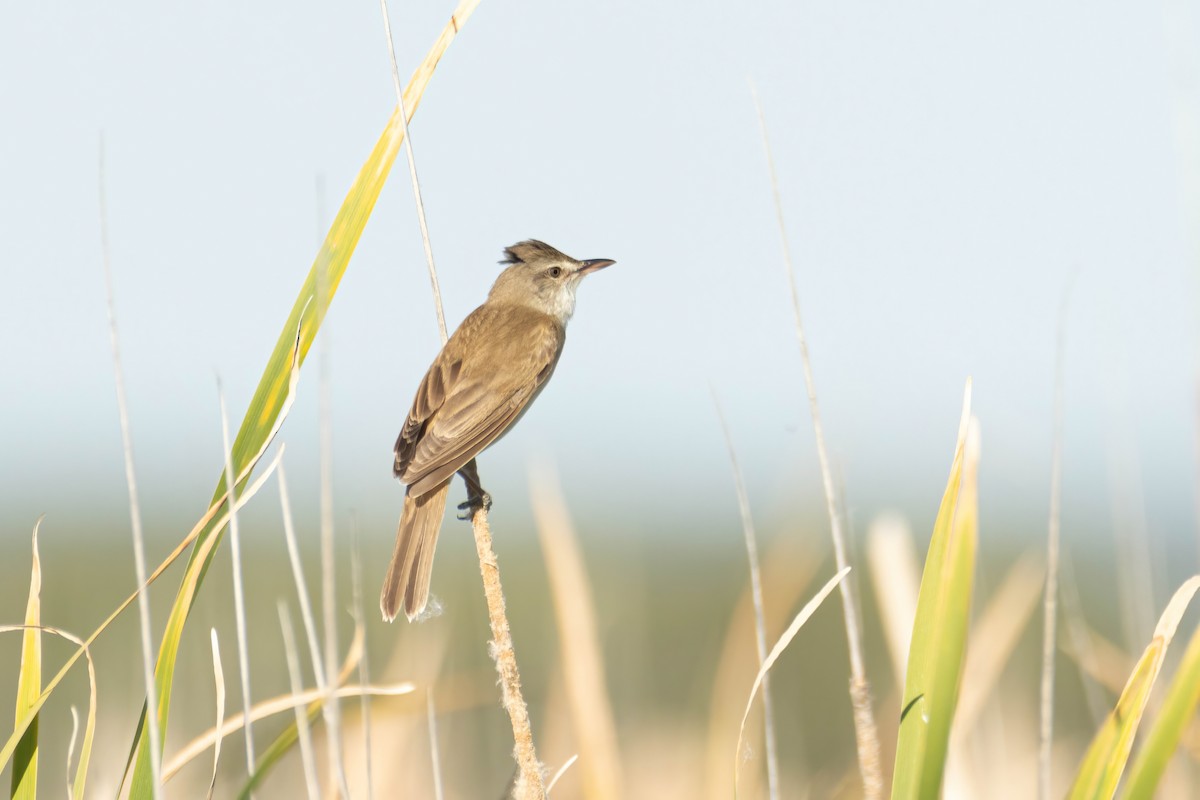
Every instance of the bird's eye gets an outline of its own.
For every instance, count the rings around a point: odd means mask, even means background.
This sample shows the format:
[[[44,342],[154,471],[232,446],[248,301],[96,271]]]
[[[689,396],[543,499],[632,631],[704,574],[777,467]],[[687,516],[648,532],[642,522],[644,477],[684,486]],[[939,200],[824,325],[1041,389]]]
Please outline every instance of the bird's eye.
[[[559,278],[563,273],[563,269],[558,266],[553,266],[547,270],[547,274],[550,278],[555,279]]]

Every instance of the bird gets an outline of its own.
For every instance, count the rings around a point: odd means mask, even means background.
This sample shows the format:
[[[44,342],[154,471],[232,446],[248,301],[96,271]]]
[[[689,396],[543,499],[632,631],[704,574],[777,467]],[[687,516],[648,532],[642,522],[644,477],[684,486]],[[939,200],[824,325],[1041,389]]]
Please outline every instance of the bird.
[[[452,477],[459,473],[467,484],[468,500],[458,506],[466,520],[477,507],[490,508],[492,499],[480,484],[474,457],[501,438],[524,414],[552,377],[564,347],[567,324],[576,309],[576,290],[584,277],[616,263],[610,259],[575,260],[540,240],[529,239],[505,248],[501,271],[483,304],[468,315],[446,342],[421,381],[394,448],[393,475],[407,487],[392,557],[381,590],[380,607],[385,621],[393,621],[402,609],[410,622],[422,614],[428,602],[432,563]]]

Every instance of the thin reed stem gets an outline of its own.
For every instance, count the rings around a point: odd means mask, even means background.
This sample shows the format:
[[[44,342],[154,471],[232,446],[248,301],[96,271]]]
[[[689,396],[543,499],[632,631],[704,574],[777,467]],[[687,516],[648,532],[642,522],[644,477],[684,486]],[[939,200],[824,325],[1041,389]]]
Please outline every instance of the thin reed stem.
[[[1048,800],[1051,796],[1054,686],[1057,645],[1057,617],[1060,534],[1062,457],[1064,406],[1064,392],[1066,315],[1070,289],[1069,284],[1060,305],[1056,339],[1050,496],[1047,546],[1046,577],[1043,610],[1043,638],[1040,695],[1039,754],[1038,765],[1038,800]]]
[[[430,744],[430,754],[435,800],[444,800],[444,791],[440,763],[440,756],[437,735],[436,710],[432,689],[428,688],[426,692],[426,698],[427,726]]]
[[[755,621],[755,637],[759,669],[764,664],[768,654],[764,604],[756,536],[746,488],[731,434],[718,399],[714,390],[713,395],[714,404],[726,444],[733,473],[735,488],[741,519],[744,539],[749,565],[751,595]],[[779,780],[773,706],[771,694],[769,676],[764,674],[760,690],[763,704],[764,736],[769,797],[773,800],[779,799]]]
[[[308,722],[307,708],[297,703],[294,707],[294,712],[306,789],[309,800],[317,800],[320,796],[313,747]],[[290,689],[295,696],[303,692],[303,686],[292,620],[286,604],[280,599],[277,606],[284,643]],[[215,741],[219,744],[219,736]]]
[[[360,685],[370,685],[368,664],[364,604],[362,589],[362,568],[359,529],[356,516],[352,513],[351,520],[351,576],[353,590],[354,616],[357,630],[362,631],[364,655],[359,661],[357,667]],[[364,763],[367,800],[373,800],[374,796],[373,776],[370,696],[365,693],[360,696],[360,704],[364,757]]]
[[[533,743],[527,708],[521,694],[519,673],[513,649],[501,583],[485,507],[475,509],[472,520],[493,636],[492,651],[500,675],[503,703],[510,716],[515,738],[514,754],[519,770],[516,787],[516,798],[544,798],[545,791]],[[448,339],[448,333],[410,136],[408,129],[408,113],[405,107],[396,58],[386,0],[380,0],[395,90],[404,132],[404,141],[420,229],[428,267],[441,340],[444,345]]]
[[[763,138],[792,304],[803,372],[812,420],[837,569],[841,571],[849,566],[846,541],[837,507],[837,499],[819,411],[807,342],[802,323],[798,288],[785,226],[781,195],[763,111],[756,92],[753,92]],[[883,782],[879,739],[871,707],[870,685],[865,673],[862,638],[856,599],[849,582],[845,581],[840,584],[850,663],[850,693],[853,709],[858,759],[865,797],[869,800],[877,800],[883,796]]]
[[[392,74],[403,130],[403,139],[420,230],[429,273],[436,314],[442,343],[448,340],[448,332],[428,228],[408,124],[408,113],[405,107],[402,86],[397,63],[386,0],[380,0],[381,10],[387,42]]]
[[[139,588],[137,595],[142,656],[142,669],[147,695],[147,712],[154,799],[160,798],[161,790],[161,748],[158,700],[154,677],[155,652],[153,651],[144,540],[134,465],[130,426],[117,329],[108,224],[104,141],[101,137],[99,149],[99,208],[102,258],[105,280],[110,338],[129,501],[136,576]]]
[[[232,460],[228,420],[223,392],[218,378],[218,389],[223,441],[223,451],[226,463],[225,478],[226,487],[230,500],[229,524],[231,557],[233,570],[233,581],[237,643],[243,709],[248,718],[251,703],[244,589],[240,551],[240,533],[236,510],[237,486]],[[244,731],[247,767],[251,769],[256,762],[251,725],[246,724]]]

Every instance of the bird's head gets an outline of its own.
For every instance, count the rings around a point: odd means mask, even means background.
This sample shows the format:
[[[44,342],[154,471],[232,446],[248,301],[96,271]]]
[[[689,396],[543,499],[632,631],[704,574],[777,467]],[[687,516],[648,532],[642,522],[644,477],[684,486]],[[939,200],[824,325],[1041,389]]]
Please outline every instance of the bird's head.
[[[526,240],[505,249],[505,258],[500,262],[507,267],[497,279],[489,295],[490,300],[529,306],[558,319],[564,326],[574,311],[576,289],[584,276],[615,263],[609,259],[576,260],[538,240]]]

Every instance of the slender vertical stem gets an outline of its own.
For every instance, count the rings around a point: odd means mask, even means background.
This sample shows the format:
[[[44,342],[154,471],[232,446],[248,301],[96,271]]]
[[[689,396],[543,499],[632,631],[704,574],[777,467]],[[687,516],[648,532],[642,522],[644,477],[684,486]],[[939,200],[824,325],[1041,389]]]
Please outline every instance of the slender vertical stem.
[[[144,540],[133,458],[132,442],[116,321],[108,222],[104,141],[101,137],[99,149],[99,204],[101,247],[106,290],[108,319],[129,501],[136,576],[139,588],[137,595],[140,634],[142,649],[142,669],[147,695],[147,712],[146,717],[149,733],[150,757],[153,780],[153,795],[156,800],[161,796],[161,747],[158,702],[154,677],[154,660],[148,592]]]
[[[322,601],[324,636],[324,674],[328,679],[325,685],[326,699],[321,708],[327,731],[327,755],[330,781],[335,782],[342,796],[348,800],[350,796],[344,765],[340,716],[340,703],[333,685],[337,670],[338,638],[336,612],[336,559],[334,541],[332,454],[332,408],[330,368],[330,327],[326,323],[320,331],[319,392],[320,509],[320,536],[322,579]],[[328,286],[322,270],[317,276],[318,312],[323,319],[329,303]]]
[[[503,703],[510,716],[515,738],[514,755],[518,763],[519,773],[516,788],[517,798],[544,798],[545,791],[533,744],[527,709],[521,694],[519,673],[512,644],[496,557],[493,549],[486,508],[477,508],[472,519],[493,636],[492,651],[501,680]],[[404,129],[404,141],[420,229],[428,267],[441,340],[444,346],[448,336],[440,291],[408,127],[408,113],[405,108],[387,9],[386,0],[380,0],[394,84]]]
[[[230,544],[233,573],[236,631],[242,700],[246,723],[243,729],[248,769],[252,769],[256,763],[250,715],[251,701],[244,589],[240,551],[240,534],[237,512],[237,482],[232,462],[228,420],[223,392],[218,378],[218,389],[224,452],[226,465],[225,476],[230,510],[229,519]]]
[[[820,416],[806,338],[801,321],[799,294],[786,231],[778,179],[769,142],[763,110],[755,92],[754,98],[758,114],[771,180],[773,196],[795,321],[795,326],[820,467],[837,569],[841,571],[848,566],[847,547],[837,506],[836,494]],[[857,601],[848,581],[843,581],[839,587],[842,600],[848,645],[851,676],[850,691],[854,715],[859,766],[864,788],[864,795],[870,800],[883,797],[883,783],[879,741],[871,707],[870,685],[866,677]]]
[[[765,609],[762,590],[756,535],[745,484],[737,458],[731,434],[714,391],[714,403],[730,457],[749,565],[751,592],[754,611],[757,656],[760,670],[768,655],[765,619]],[[768,784],[768,794],[771,800],[779,800],[779,781],[773,707],[769,677],[764,673],[760,689],[763,703],[764,715],[764,735]]]
[[[432,775],[434,787],[435,800],[444,800],[444,791],[440,763],[440,756],[437,738],[437,718],[432,689],[427,689],[426,694],[427,704],[427,725],[429,736]]]
[[[293,705],[306,789],[308,800],[318,800],[320,793],[308,720],[307,708],[304,704],[298,703]],[[284,640],[286,661],[292,695],[300,695],[303,689],[297,649],[292,621],[286,604],[280,599],[277,605],[282,635]]]
[[[398,69],[386,0],[380,0],[382,15],[392,71],[392,75],[404,134],[403,140],[406,154],[422,240],[428,268],[438,324],[442,343],[447,341],[448,333],[427,223],[408,124],[408,113],[405,107],[401,82]]]
[[[1060,305],[1056,341],[1050,495],[1047,546],[1047,568],[1043,612],[1042,672],[1040,690],[1040,722],[1039,731],[1038,794],[1039,800],[1048,800],[1051,796],[1051,765],[1053,734],[1053,709],[1056,653],[1057,649],[1057,615],[1059,564],[1063,421],[1064,413],[1064,374],[1066,313],[1070,287],[1069,286]]]
[[[351,564],[355,623],[358,630],[362,631],[364,654],[359,660],[358,667],[359,681],[362,686],[370,686],[368,662],[365,618],[362,588],[362,567],[358,524],[356,517],[352,516],[351,520],[352,556]],[[362,693],[360,697],[360,709],[361,715],[367,800],[374,799],[370,698],[368,693]]]

